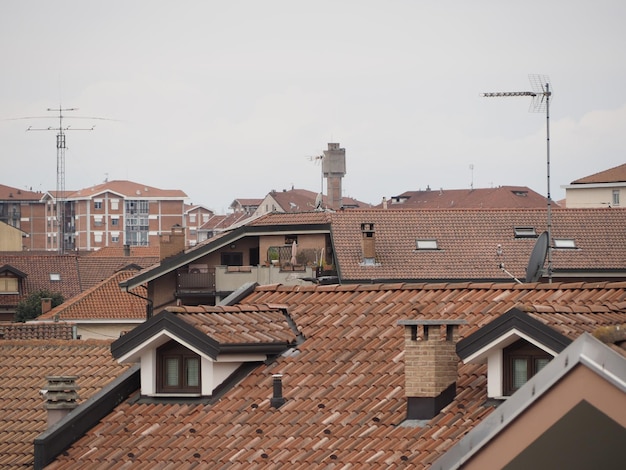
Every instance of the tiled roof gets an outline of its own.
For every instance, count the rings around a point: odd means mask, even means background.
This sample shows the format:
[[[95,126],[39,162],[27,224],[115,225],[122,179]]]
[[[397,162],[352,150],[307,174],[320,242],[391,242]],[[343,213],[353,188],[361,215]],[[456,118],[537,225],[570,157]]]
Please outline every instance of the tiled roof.
[[[323,211],[309,211],[311,212],[290,213],[274,212],[263,215],[252,221],[247,225],[252,226],[268,226],[291,225],[320,224],[330,224],[331,220],[331,212]]]
[[[58,322],[44,324],[36,323],[0,323],[0,339],[7,340],[19,340],[38,339],[42,340],[57,339],[69,340],[74,339],[74,326],[72,323]]]
[[[0,341],[0,374],[2,378],[0,408],[0,467],[4,469],[15,469],[32,468],[34,458],[33,453],[33,440],[47,428],[47,416],[40,390],[45,389],[47,382],[45,377],[49,375],[77,375],[79,404],[85,401],[106,384],[127,369],[128,365],[122,365],[113,360],[109,351],[109,342],[95,341],[91,340],[87,341],[36,340],[20,341]]]
[[[68,469],[108,466],[142,468],[214,468],[426,468],[494,409],[486,403],[486,365],[463,364],[459,368],[456,398],[434,418],[426,422],[404,423],[406,412],[404,389],[404,339],[400,319],[464,319],[467,323],[459,328],[463,338],[515,306],[520,308],[571,338],[604,324],[622,324],[626,319],[626,283],[519,285],[514,283],[496,284],[395,284],[382,285],[284,286],[261,286],[242,301],[246,305],[284,306],[307,339],[295,350],[259,367],[213,404],[175,403],[156,404],[127,399],[47,468]],[[285,404],[277,409],[270,406],[273,374],[282,373]]]
[[[40,193],[12,187],[0,184],[0,200],[4,200],[9,201],[13,200],[18,201],[28,201],[39,202],[42,198],[44,194]]]
[[[187,194],[180,190],[161,189],[130,181],[122,180],[114,180],[90,187],[71,192],[66,197],[69,199],[81,199],[90,198],[106,192],[113,192],[131,198],[141,197],[141,199],[187,199]]]
[[[341,279],[345,281],[360,280],[430,280],[453,279],[466,280],[507,279],[498,266],[503,262],[506,269],[523,281],[536,238],[515,238],[514,229],[520,227],[533,227],[538,235],[547,230],[546,210],[536,209],[463,209],[453,210],[435,209],[407,210],[349,210],[331,214],[334,249]],[[559,209],[552,211],[552,238],[574,239],[578,249],[552,250],[552,264],[554,272],[573,270],[622,270],[626,264],[626,209]],[[364,265],[363,260],[361,223],[374,223],[376,265]],[[437,241],[438,250],[416,250],[417,239],[433,239]],[[502,257],[497,255],[497,247],[500,243],[503,251]]]
[[[59,292],[66,299],[78,294],[81,290],[79,274],[78,275],[77,257],[73,255],[45,254],[34,254],[27,252],[1,252],[0,257],[0,266],[9,265],[28,275],[23,281],[23,290],[20,295],[0,295],[0,305],[15,305],[30,294],[36,291],[44,289],[54,292]],[[60,274],[60,280],[50,280],[50,274]]]
[[[190,306],[168,307],[167,310],[221,344],[250,344],[280,342],[295,342],[295,334],[290,328],[284,313],[281,309],[264,306],[253,306],[237,305],[235,306]]]
[[[136,296],[123,291],[119,288],[119,283],[137,274],[137,270],[130,269],[117,272],[105,280],[68,300],[44,314],[38,317],[38,320],[51,320],[57,318],[61,320],[111,320],[115,319],[134,320],[144,320],[146,316],[146,301]]]
[[[84,290],[90,288],[108,278],[113,274],[130,266],[137,266],[141,268],[146,268],[159,262],[159,256],[149,256],[146,254],[142,256],[82,256],[78,258],[78,265],[80,272],[81,289]]]
[[[160,246],[130,246],[129,249],[131,258],[154,258],[157,262],[160,255]],[[95,251],[92,251],[82,255],[84,256],[93,257],[108,257],[113,258],[125,256],[125,247],[116,247],[110,246],[108,247],[103,247]]]
[[[315,211],[315,203],[318,193],[303,189],[290,189],[292,190],[274,191],[270,192],[268,195],[272,197],[285,212],[298,212]],[[349,197],[342,197],[342,201],[345,206],[356,207],[370,207],[370,204],[365,203]],[[327,196],[323,195],[323,201],[325,205],[327,201]]]
[[[545,208],[547,204],[546,198],[527,187],[511,186],[502,186],[494,188],[423,190],[419,191],[408,191],[393,197],[386,202],[389,209],[403,208],[426,209],[482,208]]]
[[[604,183],[611,183],[626,182],[626,163],[616,167],[593,174],[576,180],[571,183],[573,184],[581,184]]]

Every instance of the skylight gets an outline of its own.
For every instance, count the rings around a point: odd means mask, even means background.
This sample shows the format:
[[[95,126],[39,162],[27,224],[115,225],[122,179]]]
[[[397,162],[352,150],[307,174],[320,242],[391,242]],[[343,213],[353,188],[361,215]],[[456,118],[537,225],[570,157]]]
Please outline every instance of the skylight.
[[[416,242],[416,249],[419,250],[437,250],[439,249],[438,244],[436,239],[417,239]]]
[[[535,238],[537,237],[537,233],[534,227],[514,227],[514,232],[515,238]]]
[[[553,241],[554,244],[554,248],[565,249],[576,249],[577,247],[574,239],[556,239],[556,237]]]
[[[50,273],[50,280],[53,281],[60,281],[61,279],[61,277],[59,273]]]

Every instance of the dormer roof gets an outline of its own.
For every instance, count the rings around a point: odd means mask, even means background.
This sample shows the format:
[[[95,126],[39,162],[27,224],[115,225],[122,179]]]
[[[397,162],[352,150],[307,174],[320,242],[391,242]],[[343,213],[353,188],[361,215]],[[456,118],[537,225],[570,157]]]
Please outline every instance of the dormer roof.
[[[521,337],[554,355],[558,354],[572,342],[569,338],[517,308],[513,308],[507,312],[457,343],[457,353],[464,362],[480,363],[485,361],[490,352],[494,349],[501,349]]]
[[[234,307],[222,306],[192,306],[170,307],[112,343],[111,350],[113,356],[121,362],[136,362],[145,349],[159,346],[169,339],[174,339],[203,356],[216,360],[220,354],[242,354],[246,353],[272,355],[279,354],[297,343],[299,333],[292,328],[286,310],[280,307],[239,305]]]

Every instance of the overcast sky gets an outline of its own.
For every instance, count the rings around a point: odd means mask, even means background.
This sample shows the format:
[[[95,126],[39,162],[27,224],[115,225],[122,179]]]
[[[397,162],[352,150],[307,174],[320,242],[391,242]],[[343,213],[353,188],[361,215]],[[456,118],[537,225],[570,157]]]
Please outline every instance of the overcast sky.
[[[549,75],[554,94],[550,103],[551,194],[555,201],[565,196],[562,187],[574,180],[625,163],[626,135],[626,3],[622,0],[503,1],[354,0],[278,1],[269,0],[189,1],[3,1],[0,5],[0,100],[1,184],[40,191],[56,189],[56,131],[26,132],[27,128],[59,127],[58,116],[47,108],[80,108],[67,113],[66,189],[80,189],[109,180],[129,180],[155,187],[184,190],[192,201],[224,214],[235,198],[263,198],[271,189],[302,188],[319,192],[322,168],[310,159],[336,141],[346,150],[347,172],[343,185],[344,195],[372,204],[408,190],[479,188],[507,185],[527,186],[546,195],[546,114],[530,112],[531,98],[482,98],[482,91],[531,91],[528,74]],[[50,116],[42,119],[14,119],[31,116]],[[79,119],[75,117],[100,117],[114,120]],[[94,131],[71,131],[96,125]]]

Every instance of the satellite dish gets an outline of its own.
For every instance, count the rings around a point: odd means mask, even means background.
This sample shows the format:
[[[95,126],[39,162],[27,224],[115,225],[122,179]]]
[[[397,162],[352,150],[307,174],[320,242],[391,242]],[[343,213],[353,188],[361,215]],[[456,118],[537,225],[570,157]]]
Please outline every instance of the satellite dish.
[[[526,275],[525,282],[537,282],[543,273],[543,266],[545,262],[547,251],[549,247],[548,232],[543,232],[538,238],[531,253],[531,254],[526,271]]]
[[[321,210],[322,208],[323,197],[321,192],[317,194],[315,201],[315,210]]]

